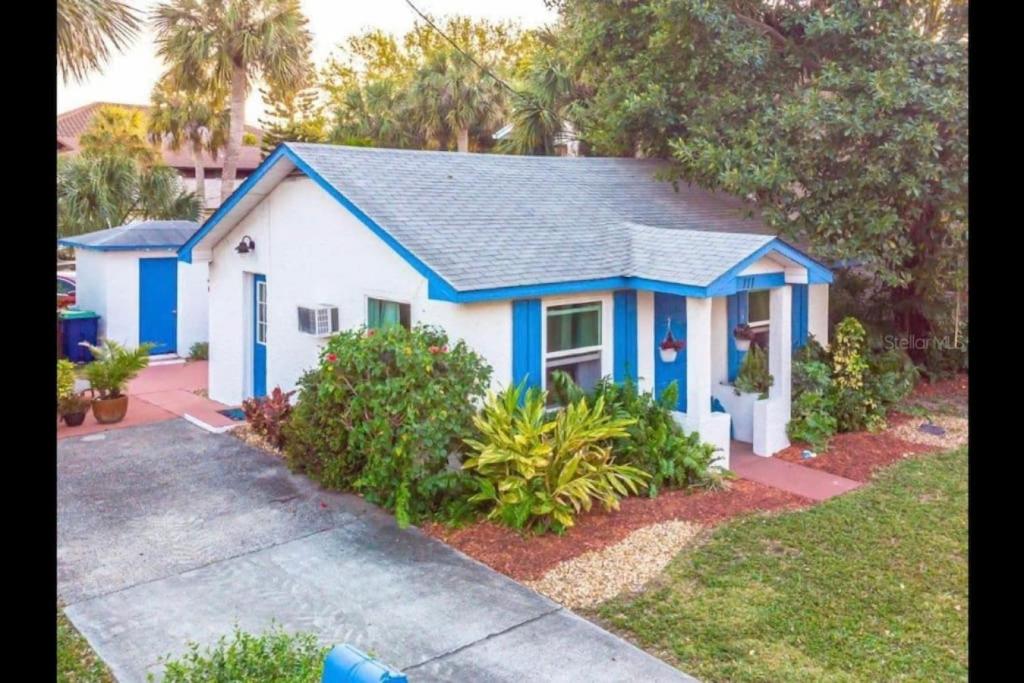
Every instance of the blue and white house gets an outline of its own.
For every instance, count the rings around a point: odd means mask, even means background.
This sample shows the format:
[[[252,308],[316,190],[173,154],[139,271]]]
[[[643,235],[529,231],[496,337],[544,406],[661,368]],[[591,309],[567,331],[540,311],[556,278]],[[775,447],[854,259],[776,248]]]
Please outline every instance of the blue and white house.
[[[827,344],[829,269],[769,232],[749,205],[737,199],[655,179],[660,162],[636,159],[505,156],[288,143],[280,145],[178,251],[182,262],[209,264],[210,398],[232,404],[276,386],[292,389],[302,372],[314,365],[326,336],[337,329],[388,324],[436,323],[483,355],[492,366],[495,388],[523,380],[544,388],[552,371],[564,370],[586,387],[603,376],[636,378],[642,388],[660,393],[673,381],[679,382],[678,420],[722,449],[722,464],[727,466],[733,417],[724,412],[742,356],[731,333],[736,324],[747,320],[766,340],[774,382],[768,399],[732,409],[753,412],[738,419],[757,453],[768,455],[787,445],[785,426],[789,418],[791,352],[811,335]],[[662,358],[659,348],[669,329],[685,346],[673,358]]]
[[[74,247],[76,267],[76,307],[99,314],[99,335],[132,347],[146,341],[154,344],[153,354],[187,354],[194,343],[208,341],[208,321],[207,264],[200,262],[191,264],[179,261],[177,251],[200,227],[196,222],[179,220],[161,221],[144,221],[58,240],[59,245]]]

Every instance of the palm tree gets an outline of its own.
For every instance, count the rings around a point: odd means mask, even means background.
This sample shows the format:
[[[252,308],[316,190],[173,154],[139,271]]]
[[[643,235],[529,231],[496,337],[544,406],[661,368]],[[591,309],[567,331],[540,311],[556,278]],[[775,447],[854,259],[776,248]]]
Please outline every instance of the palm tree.
[[[520,154],[553,154],[555,138],[564,131],[566,121],[570,118],[570,110],[576,87],[565,59],[557,50],[555,39],[550,36],[542,36],[542,44],[525,65],[520,94],[513,98],[511,120],[513,128],[509,136],[498,145],[500,150]]]
[[[244,130],[244,107],[253,79],[260,77],[275,83],[302,83],[310,68],[311,35],[306,26],[307,20],[300,10],[299,0],[170,0],[159,5],[154,14],[158,52],[186,80],[201,81],[203,74],[212,73],[214,80],[229,91],[230,118],[221,187],[221,202],[233,192],[237,166]]]
[[[81,81],[91,71],[99,68],[109,59],[111,46],[117,50],[124,50],[137,34],[140,26],[140,18],[137,12],[125,3],[114,0],[57,0],[57,53],[58,67],[65,84],[72,80]]]
[[[205,209],[205,169],[202,155],[207,152],[215,159],[226,142],[230,116],[224,90],[213,86],[190,88],[181,87],[173,73],[167,73],[158,84],[152,93],[148,130],[149,138],[155,143],[165,143],[171,149],[176,151],[186,144],[191,153],[195,171],[195,193],[200,203],[200,210]]]
[[[99,108],[80,138],[83,153],[90,155],[104,155],[125,156],[145,165],[154,163],[157,159],[156,149],[146,137],[147,117],[144,111],[138,108],[128,108],[109,105]]]

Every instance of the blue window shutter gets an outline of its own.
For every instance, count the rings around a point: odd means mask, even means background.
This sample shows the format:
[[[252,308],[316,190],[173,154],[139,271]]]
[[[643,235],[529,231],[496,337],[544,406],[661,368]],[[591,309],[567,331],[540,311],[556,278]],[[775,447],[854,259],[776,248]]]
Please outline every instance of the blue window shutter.
[[[804,284],[792,285],[792,343],[794,350],[805,346],[808,338],[809,320],[809,294],[808,285]]]
[[[533,387],[541,388],[541,301],[537,299],[513,300],[512,305],[513,324],[512,335],[512,384],[517,385],[526,378],[526,389]]]
[[[637,294],[635,290],[624,290],[614,292],[613,322],[614,336],[613,345],[614,367],[614,382],[623,383],[628,377],[636,381],[638,356],[637,345]]]
[[[733,331],[737,325],[748,321],[748,292],[741,292],[727,297],[727,310],[728,378],[730,382],[734,381],[739,371],[745,352],[737,350]]]

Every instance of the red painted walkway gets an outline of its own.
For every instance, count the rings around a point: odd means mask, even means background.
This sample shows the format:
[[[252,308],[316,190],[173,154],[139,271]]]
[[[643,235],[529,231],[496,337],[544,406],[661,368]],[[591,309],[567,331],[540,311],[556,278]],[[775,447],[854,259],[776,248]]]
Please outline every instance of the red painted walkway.
[[[754,454],[750,444],[732,441],[730,449],[730,469],[740,477],[802,496],[815,501],[821,501],[860,487],[861,483],[853,480],[772,457],[762,457]]]
[[[129,405],[125,420],[111,425],[98,424],[90,411],[84,423],[77,427],[69,427],[62,422],[58,422],[57,438],[61,439],[173,419],[187,415],[215,428],[227,427],[238,423],[216,412],[228,407],[218,402],[213,401],[195,392],[207,389],[208,364],[206,361],[159,365],[146,368],[128,385]]]

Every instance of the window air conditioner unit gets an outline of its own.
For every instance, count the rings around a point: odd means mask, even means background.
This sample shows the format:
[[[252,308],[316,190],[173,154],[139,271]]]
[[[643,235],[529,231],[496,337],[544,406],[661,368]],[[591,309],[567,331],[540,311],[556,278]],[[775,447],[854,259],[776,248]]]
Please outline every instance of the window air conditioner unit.
[[[300,332],[314,336],[321,337],[329,336],[339,331],[339,315],[337,306],[325,304],[298,306],[298,328]]]

